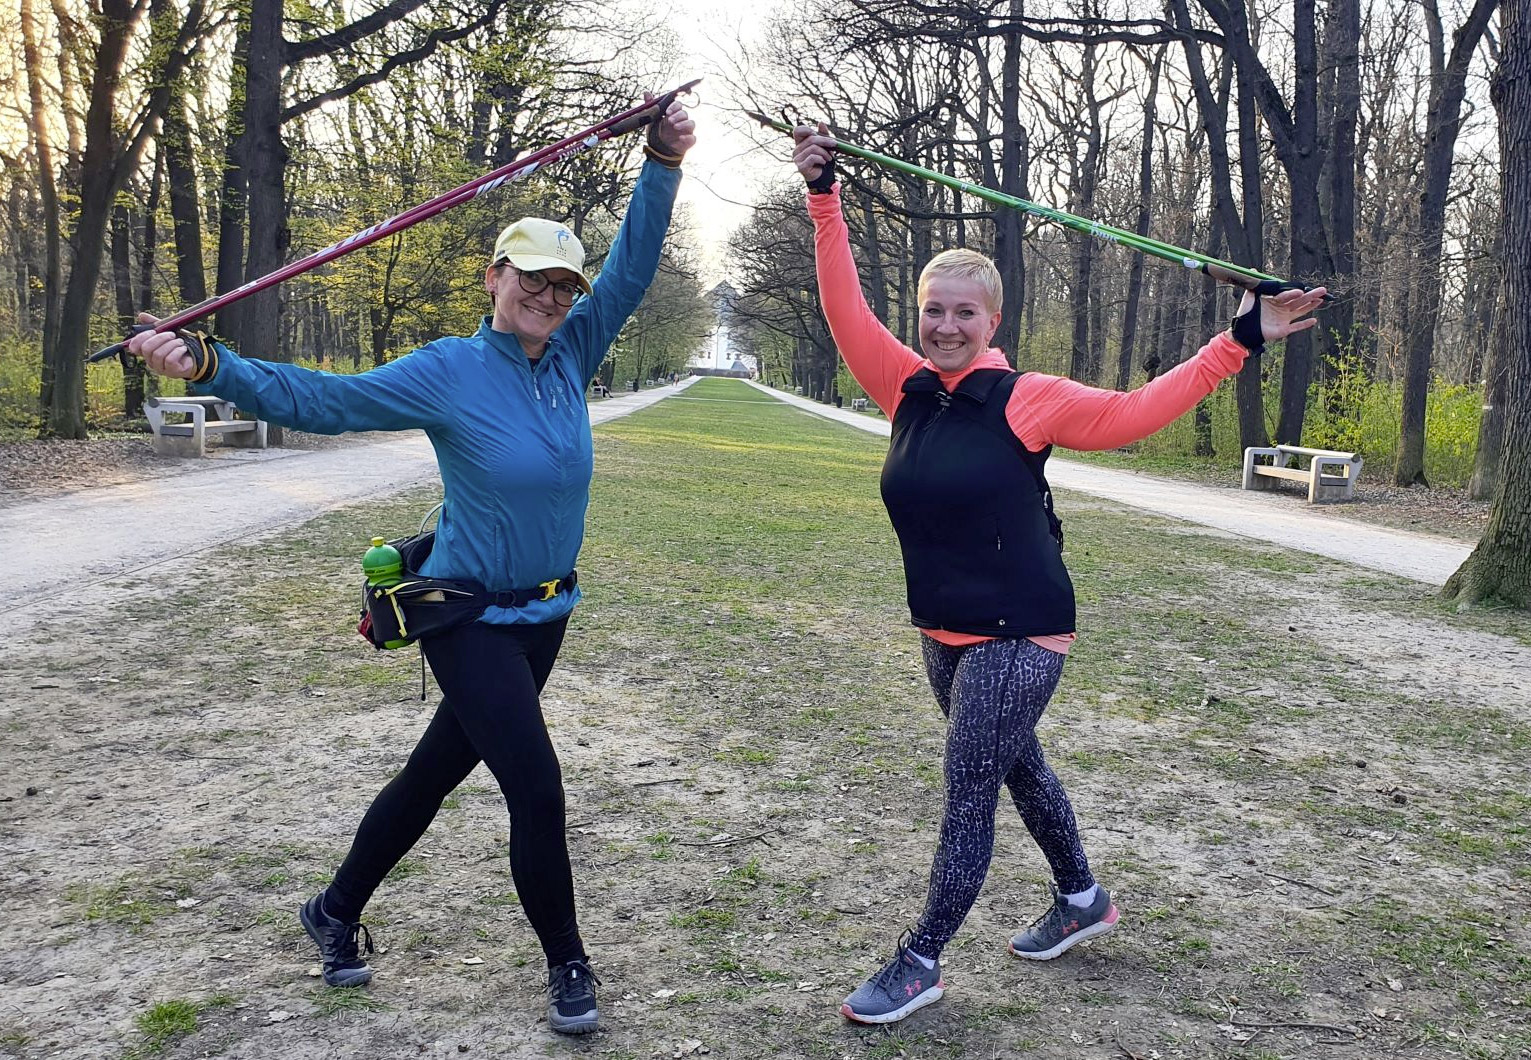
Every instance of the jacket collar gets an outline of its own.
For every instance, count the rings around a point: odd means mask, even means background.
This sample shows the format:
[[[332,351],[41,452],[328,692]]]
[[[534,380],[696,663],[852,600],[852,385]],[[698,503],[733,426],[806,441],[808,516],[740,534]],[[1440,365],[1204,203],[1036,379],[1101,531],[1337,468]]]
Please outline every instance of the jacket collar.
[[[549,337],[548,344],[542,356],[535,361],[528,357],[517,336],[512,333],[498,331],[491,326],[492,316],[486,315],[482,317],[477,337],[494,349],[517,363],[524,365],[531,369],[535,369],[537,365],[548,360],[554,345],[558,340],[557,330]]]

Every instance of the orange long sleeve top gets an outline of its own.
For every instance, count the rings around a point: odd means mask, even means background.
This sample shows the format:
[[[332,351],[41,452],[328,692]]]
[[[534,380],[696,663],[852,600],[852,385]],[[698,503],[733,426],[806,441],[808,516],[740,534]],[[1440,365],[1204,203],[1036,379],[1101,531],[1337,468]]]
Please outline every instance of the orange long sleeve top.
[[[1050,444],[1083,451],[1113,449],[1144,438],[1176,420],[1242,367],[1248,352],[1225,331],[1213,337],[1195,356],[1130,393],[1096,388],[1065,378],[1028,371],[1019,377],[1005,411],[1008,424],[1027,449],[1037,453]],[[817,273],[821,301],[833,340],[851,374],[891,422],[901,399],[903,382],[921,367],[936,371],[948,392],[975,368],[1010,368],[1001,350],[990,348],[957,373],[944,373],[898,340],[870,310],[862,290],[836,185],[829,194],[808,196],[808,212],[814,224]],[[980,642],[992,638],[937,630],[921,630],[938,641],[957,646]],[[1044,648],[1066,653],[1076,635],[1030,637]]]

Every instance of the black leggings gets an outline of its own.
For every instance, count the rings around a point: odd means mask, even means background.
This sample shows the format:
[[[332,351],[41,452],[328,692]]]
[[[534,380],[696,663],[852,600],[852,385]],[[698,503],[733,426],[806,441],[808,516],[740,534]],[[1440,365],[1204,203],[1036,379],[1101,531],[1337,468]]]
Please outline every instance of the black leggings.
[[[444,799],[483,760],[499,783],[510,817],[510,865],[518,896],[551,966],[586,957],[577,927],[572,876],[565,835],[565,804],[559,764],[538,701],[563,639],[567,618],[543,624],[493,625],[477,621],[426,640],[425,653],[445,697],[402,771],[384,787],[364,816],[352,846],[325,897],[328,913],[354,922],[380,882],[425,832]]]

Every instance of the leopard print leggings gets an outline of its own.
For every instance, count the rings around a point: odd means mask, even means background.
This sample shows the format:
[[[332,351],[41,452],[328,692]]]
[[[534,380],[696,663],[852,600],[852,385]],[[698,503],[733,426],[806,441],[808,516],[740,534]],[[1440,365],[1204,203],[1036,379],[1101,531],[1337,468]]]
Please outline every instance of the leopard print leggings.
[[[924,911],[913,934],[911,949],[925,957],[936,959],[965,918],[981,889],[992,857],[999,788],[1003,781],[1026,825],[1050,865],[1060,891],[1071,894],[1089,889],[1095,882],[1083,851],[1072,807],[1059,780],[1046,762],[1034,729],[1061,676],[1065,657],[1025,639],[1003,638],[955,648],[922,635],[924,661],[930,683],[948,724],[945,760],[945,808]]]

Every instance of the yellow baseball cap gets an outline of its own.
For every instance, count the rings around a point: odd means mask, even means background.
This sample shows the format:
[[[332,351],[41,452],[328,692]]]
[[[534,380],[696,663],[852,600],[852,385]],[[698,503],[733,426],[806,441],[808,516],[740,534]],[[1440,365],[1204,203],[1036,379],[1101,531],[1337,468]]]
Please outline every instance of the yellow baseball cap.
[[[593,290],[583,272],[584,254],[582,244],[566,226],[556,222],[539,218],[523,218],[506,227],[496,241],[492,263],[497,264],[507,261],[518,269],[529,273],[558,268],[570,270],[576,274],[575,282],[587,295]]]

